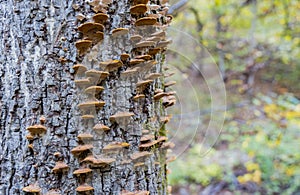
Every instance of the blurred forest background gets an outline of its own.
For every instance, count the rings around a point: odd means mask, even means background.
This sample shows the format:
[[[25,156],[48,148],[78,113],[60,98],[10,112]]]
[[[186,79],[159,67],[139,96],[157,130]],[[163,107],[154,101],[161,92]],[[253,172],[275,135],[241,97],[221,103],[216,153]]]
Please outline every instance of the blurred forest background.
[[[169,51],[168,59],[170,76],[175,73],[169,80],[177,80],[177,85],[171,88],[177,91],[178,104],[168,110],[173,116],[168,126],[171,140],[176,144],[168,160],[173,161],[169,166],[169,181],[173,188],[171,193],[176,195],[201,194],[205,195],[222,194],[300,194],[300,44],[300,0],[173,0],[169,11],[173,16],[170,35],[173,39],[172,47],[176,51]],[[211,86],[226,87],[226,107],[219,106],[212,109]],[[218,66],[223,79],[218,81],[218,75],[212,67]],[[225,96],[221,91],[218,95],[220,100]],[[218,119],[214,123],[210,122],[215,115]],[[193,38],[189,38],[185,33],[190,34]]]

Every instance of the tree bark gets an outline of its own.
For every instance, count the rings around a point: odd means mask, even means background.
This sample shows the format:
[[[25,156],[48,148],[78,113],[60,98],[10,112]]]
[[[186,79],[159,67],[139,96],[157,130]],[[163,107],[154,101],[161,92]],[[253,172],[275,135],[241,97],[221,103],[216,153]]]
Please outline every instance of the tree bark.
[[[94,81],[93,85],[104,86],[104,91],[99,95],[95,95],[94,101],[105,101],[104,108],[93,108],[87,113],[93,115],[93,119],[82,119],[83,113],[77,105],[92,100],[84,92],[86,87],[79,87],[75,85],[74,80],[85,78],[74,71],[73,66],[77,64],[83,64],[88,70],[95,69],[104,71],[98,63],[112,59],[120,61],[120,55],[127,52],[133,60],[137,55],[148,54],[149,46],[137,52],[129,38],[138,33],[142,33],[144,39],[148,38],[150,34],[159,31],[168,23],[168,17],[162,12],[157,25],[143,30],[133,27],[137,18],[131,16],[129,11],[132,4],[129,0],[114,1],[108,5],[107,10],[109,18],[104,25],[104,40],[97,44],[93,44],[84,55],[79,55],[74,43],[84,38],[76,27],[87,22],[93,21],[92,17],[96,14],[93,4],[77,0],[24,0],[7,0],[0,3],[0,81],[0,105],[1,109],[0,128],[0,194],[6,195],[29,194],[76,194],[77,187],[81,185],[89,185],[94,189],[82,194],[119,194],[125,191],[129,192],[146,191],[151,194],[167,194],[166,161],[166,151],[167,145],[164,141],[166,111],[161,101],[154,101],[153,97],[156,89],[166,90],[163,77],[155,78],[141,93],[146,97],[135,102],[132,98],[138,94],[137,83],[144,80],[149,73],[162,73],[164,60],[164,49],[150,57],[157,62],[150,68],[146,68],[141,65],[139,71],[132,76],[124,76],[123,72],[130,69],[129,61],[123,61],[123,66],[115,70],[109,72],[109,77],[100,82]],[[95,158],[111,158],[115,160],[111,163],[95,167],[95,163],[82,160],[91,155]],[[129,34],[115,38],[111,38],[111,30],[121,28],[129,28]],[[81,152],[80,155],[75,155],[70,151],[80,145],[84,146],[92,143],[93,149]],[[129,112],[134,114],[126,120],[112,120],[111,116],[120,112]],[[141,137],[150,134],[154,137],[147,143],[154,143],[152,147],[141,148]],[[41,124],[47,128],[45,133],[30,133],[28,127]],[[113,142],[117,145],[123,143],[122,148],[108,153],[102,149]],[[93,172],[76,177],[72,172],[84,167],[91,168]],[[148,151],[152,153],[140,160],[134,160],[131,155],[140,151]],[[93,134],[93,141],[80,141],[77,136],[83,133]],[[161,1],[149,1],[148,5],[159,5],[160,12],[168,5]],[[93,126],[100,123],[109,127],[108,131],[94,131]],[[54,171],[58,161],[66,164],[68,168]],[[39,193],[28,193],[25,187],[35,187]],[[159,13],[150,9],[143,15]],[[81,22],[79,15],[86,16]],[[145,128],[151,133],[146,133]]]

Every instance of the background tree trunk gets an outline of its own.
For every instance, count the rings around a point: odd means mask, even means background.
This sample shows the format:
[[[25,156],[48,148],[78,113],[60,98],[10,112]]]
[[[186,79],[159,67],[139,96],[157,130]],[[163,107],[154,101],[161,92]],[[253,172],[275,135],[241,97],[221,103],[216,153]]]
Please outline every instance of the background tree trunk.
[[[87,184],[93,187],[92,194],[119,194],[124,190],[132,192],[142,190],[148,191],[152,194],[167,194],[166,165],[166,151],[160,148],[161,142],[146,150],[153,153],[139,164],[130,158],[131,154],[138,152],[143,129],[149,129],[154,141],[165,135],[164,118],[166,114],[161,102],[153,101],[154,91],[159,88],[164,89],[162,78],[155,79],[144,91],[145,98],[136,102],[132,100],[136,93],[136,83],[142,80],[149,73],[162,73],[163,51],[152,57],[158,63],[150,69],[142,69],[133,77],[122,77],[120,73],[124,72],[128,68],[127,63],[116,71],[110,72],[110,76],[100,83],[105,89],[97,100],[105,101],[105,106],[94,114],[94,120],[82,120],[78,104],[88,100],[84,90],[75,86],[74,79],[79,79],[72,68],[74,64],[81,63],[90,69],[99,67],[98,63],[111,59],[120,59],[121,53],[129,53],[132,59],[138,54],[146,54],[148,49],[136,53],[132,52],[133,47],[129,40],[129,34],[123,39],[113,39],[109,37],[111,30],[122,27],[130,29],[131,36],[139,31],[133,28],[135,19],[129,13],[131,3],[126,0],[113,1],[108,7],[107,12],[110,16],[105,26],[105,38],[103,42],[94,46],[83,56],[78,56],[75,42],[82,39],[82,34],[78,33],[77,27],[85,22],[90,21],[95,12],[92,11],[93,6],[86,2],[75,0],[39,0],[31,1],[9,0],[0,2],[0,77],[0,105],[1,109],[0,128],[0,195],[24,194],[24,187],[33,185],[41,189],[41,194],[53,193],[64,194],[76,194],[75,190],[79,185]],[[92,173],[78,178],[72,173],[76,169],[91,165],[81,161],[90,154],[96,156],[102,155],[115,159],[114,163],[98,168],[92,167]],[[92,133],[94,149],[78,156],[72,155],[71,150],[79,145],[89,144],[80,142],[77,137],[79,133]],[[40,124],[39,120],[44,115],[46,119],[45,126],[48,130],[44,135],[36,136],[31,141],[25,137],[30,133],[25,129],[33,125]],[[113,141],[130,143],[130,146],[108,156],[102,152],[102,148]],[[131,112],[135,114],[125,123],[110,122],[109,117],[119,112]],[[70,167],[67,171],[56,173],[52,170],[58,161],[62,161]],[[110,127],[108,132],[94,132],[93,125],[101,123]],[[148,3],[161,5],[160,11],[165,7],[159,1],[152,1]],[[75,17],[81,14],[87,18],[81,22]],[[161,25],[167,20],[163,14],[159,21]],[[145,32],[153,33],[160,28],[156,27]],[[157,11],[147,10],[149,14]]]

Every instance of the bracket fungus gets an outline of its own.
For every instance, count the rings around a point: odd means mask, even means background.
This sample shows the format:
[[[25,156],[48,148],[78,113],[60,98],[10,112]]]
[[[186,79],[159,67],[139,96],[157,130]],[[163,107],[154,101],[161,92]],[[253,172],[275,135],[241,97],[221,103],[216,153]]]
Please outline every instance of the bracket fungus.
[[[137,152],[131,155],[130,158],[133,160],[139,160],[139,159],[148,157],[152,155],[153,153],[146,151],[142,151],[144,152]]]
[[[157,43],[153,41],[142,41],[137,43],[136,43],[135,47],[138,48],[151,47],[155,45]]]
[[[169,87],[174,85],[178,82],[174,81],[170,81],[164,84],[165,87]]]
[[[133,15],[139,15],[144,14],[147,10],[147,6],[144,4],[139,4],[132,6],[130,9],[130,13]]]
[[[141,18],[137,20],[136,19],[135,25],[138,26],[144,26],[148,25],[147,26],[151,25],[155,25],[157,23],[157,19],[153,17],[145,17]]]
[[[93,128],[93,130],[98,131],[108,131],[111,129],[109,127],[102,124],[96,124]]]
[[[143,94],[139,94],[133,97],[134,102],[135,101],[139,101],[138,100],[146,98],[145,97],[145,95]]]
[[[112,37],[116,37],[126,35],[129,33],[129,29],[127,28],[116,28],[118,29],[113,29],[112,32]]]
[[[99,14],[95,14],[93,17],[94,22],[96,23],[103,24],[108,20],[109,16],[107,14],[103,13],[97,13]]]
[[[122,61],[118,60],[108,60],[110,61],[100,62],[99,66],[109,72],[110,72],[114,71],[123,66],[123,65]]]
[[[90,40],[80,40],[81,41],[77,41],[75,44],[76,48],[78,49],[79,55],[81,55],[85,53],[92,45],[92,41]]]
[[[93,139],[93,135],[88,133],[81,133],[83,134],[79,134],[77,137],[80,141],[84,141],[91,140]]]
[[[85,74],[87,77],[95,77],[99,79],[100,80],[106,79],[109,75],[109,72],[94,70],[96,69],[93,69],[86,71]]]
[[[69,166],[63,162],[61,161],[57,161],[55,167],[51,170],[55,173],[56,173],[68,170],[69,168]]]
[[[105,158],[99,157],[101,158],[95,158],[94,156],[90,155],[91,156],[87,156],[82,162],[90,163],[91,165],[96,166],[104,166],[109,165],[114,162],[117,161],[113,158]]]
[[[93,149],[93,145],[88,144],[86,145],[80,145],[72,149],[71,152],[75,155],[88,151],[92,149]]]
[[[25,192],[30,193],[35,193],[39,194],[41,192],[41,188],[37,185],[32,185],[32,184],[28,186],[23,188],[22,190]]]
[[[78,106],[79,109],[84,111],[85,110],[89,110],[93,108],[102,108],[105,104],[105,102],[103,101],[87,101],[89,102],[80,103]]]
[[[159,73],[151,73],[147,75],[143,78],[153,80],[161,77],[163,75]]]
[[[30,141],[34,140],[34,136],[32,134],[28,134],[27,136],[26,134],[26,139]]]
[[[104,25],[97,23],[92,22],[88,22],[86,23],[85,23],[79,26],[78,29],[81,32],[85,35],[85,34],[89,34],[99,32],[97,31],[103,32],[105,28]]]
[[[116,143],[111,143],[107,145],[104,147],[103,146],[103,151],[105,152],[109,151],[118,150],[124,148],[126,148],[130,146],[130,144],[125,142],[114,142]]]
[[[109,120],[112,122],[117,122],[125,120],[125,121],[128,120],[133,116],[134,116],[134,113],[128,112],[119,112],[114,115],[110,116]]]
[[[80,193],[84,192],[87,192],[92,191],[95,189],[93,187],[87,184],[83,184],[79,186],[76,188],[77,193],[78,192],[82,192]]]
[[[129,65],[132,66],[140,64],[144,62],[146,60],[140,59],[132,59],[129,61]]]
[[[150,48],[148,54],[151,55],[155,55],[161,51],[161,49],[159,48]]]
[[[135,59],[142,59],[148,61],[146,60],[151,60],[152,58],[152,56],[150,55],[138,55],[140,56],[135,56]]]
[[[134,42],[138,42],[141,41],[143,37],[140,35],[134,35],[130,37],[130,41]]]
[[[126,191],[122,191],[120,195],[148,195],[151,193],[148,191],[140,191],[132,192]]]
[[[132,0],[133,4],[136,4],[134,5],[139,4],[146,4],[150,1],[148,0]]]
[[[94,115],[88,114],[84,114],[86,115],[82,115],[81,118],[85,120],[88,120],[93,119],[96,117]]]
[[[77,79],[73,82],[75,82],[75,86],[76,85],[79,87],[85,87],[92,84],[91,83],[91,82],[89,78],[85,78],[81,79]]]
[[[91,95],[95,95],[100,93],[105,89],[103,87],[99,86],[91,86],[85,89],[85,93]]]
[[[154,137],[153,135],[145,135],[141,137],[140,141],[143,143],[151,141]]]
[[[87,67],[81,64],[77,64],[72,67],[76,74],[80,74],[80,75],[85,73],[88,69]]]
[[[130,55],[125,53],[123,54],[121,54],[120,59],[121,57],[121,61],[123,61],[123,62],[130,58]]]
[[[75,170],[73,173],[74,175],[79,176],[85,174],[91,173],[92,171],[92,169],[88,168],[82,168]]]
[[[162,93],[158,93],[153,96],[153,98],[156,102],[157,101],[164,97],[168,95],[167,93],[161,92]]]
[[[41,134],[42,134],[46,133],[47,129],[44,125],[35,125],[27,127],[27,129],[32,135]]]

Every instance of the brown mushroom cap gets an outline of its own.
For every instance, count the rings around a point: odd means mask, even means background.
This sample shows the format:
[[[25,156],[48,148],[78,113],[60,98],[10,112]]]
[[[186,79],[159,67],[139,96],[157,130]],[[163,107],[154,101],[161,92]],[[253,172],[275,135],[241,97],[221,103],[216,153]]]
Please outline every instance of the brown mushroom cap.
[[[130,9],[130,13],[133,15],[139,15],[144,14],[147,10],[147,6],[144,4],[137,4],[139,5],[132,6]]]
[[[27,140],[33,140],[34,138],[35,137],[31,134],[28,134],[26,137]]]
[[[134,67],[136,68],[127,69],[126,71],[122,72],[121,73],[122,76],[133,76],[137,74],[139,69],[139,67]]]
[[[47,128],[45,126],[41,125],[35,125],[27,127],[27,129],[30,133],[34,135],[35,134],[41,134],[46,132],[47,130]]]
[[[133,160],[139,160],[137,159],[148,157],[152,155],[153,153],[146,151],[142,151],[144,152],[137,152],[131,155],[130,158]]]
[[[153,99],[157,101],[166,96],[167,96],[167,93],[161,92],[162,93],[158,93],[153,96]]]
[[[104,24],[107,20],[109,17],[107,14],[103,13],[97,13],[99,14],[95,14],[93,17],[93,19],[95,22],[96,23]]]
[[[32,184],[28,186],[23,188],[22,190],[25,192],[32,193],[40,193],[41,192],[41,188],[37,185],[32,185]]]
[[[79,40],[81,41],[77,41],[75,44],[75,45],[79,52],[79,54],[82,54],[86,52],[92,45],[92,41],[90,40]]]
[[[125,120],[130,118],[130,117],[134,116],[134,113],[128,112],[119,112],[114,115],[110,116],[109,120],[113,122],[116,122],[121,119],[125,119]]]
[[[153,41],[140,41],[142,42],[138,42],[135,46],[137,48],[150,47],[155,45],[157,43]]]
[[[44,195],[61,195],[61,193],[59,191],[55,190],[51,190]]]
[[[125,142],[114,142],[116,143],[111,143],[105,146],[103,149],[104,153],[106,151],[116,150],[128,147],[130,146],[130,144]]]
[[[133,97],[134,102],[135,101],[138,101],[140,99],[144,99],[145,97],[145,95],[143,94],[139,94]]]
[[[85,114],[87,115],[82,115],[81,118],[87,120],[96,118],[95,117],[95,116],[90,114]]]
[[[88,133],[84,133],[80,134],[76,137],[80,140],[83,141],[88,140],[92,140],[93,139],[93,135]]]
[[[148,0],[133,0],[133,2],[132,0],[133,4],[136,4],[134,5],[139,4],[146,4],[150,1]]]
[[[51,170],[55,173],[65,170],[69,169],[69,166],[63,162],[61,161],[57,161],[55,167]]]
[[[143,63],[145,60],[141,59],[132,59],[129,61],[129,65],[132,66]]]
[[[74,154],[79,154],[86,151],[91,150],[93,147],[94,146],[89,144],[87,145],[80,145],[72,149],[71,152]]]
[[[115,37],[121,36],[125,35],[129,33],[129,29],[127,28],[118,28],[113,30],[112,31],[112,36]]]
[[[138,55],[140,56],[135,56],[135,59],[139,59],[148,60],[152,59],[152,56],[150,55]]]
[[[81,64],[77,64],[72,67],[76,74],[82,74],[86,72],[87,71],[87,67]]]
[[[151,38],[147,38],[146,41],[152,41],[157,43],[157,42],[161,41],[161,38],[159,37],[149,37]]]
[[[158,37],[162,39],[166,37],[166,32],[164,31],[159,31],[157,32],[156,32],[150,35],[152,37]]]
[[[108,131],[111,129],[109,127],[102,124],[96,124],[93,128],[93,130],[98,131]]]
[[[88,77],[95,77],[100,79],[101,80],[102,80],[108,77],[109,76],[109,72],[94,70],[96,69],[92,69],[87,71],[86,70],[85,75]]]
[[[89,34],[99,32],[97,31],[103,32],[105,28],[104,25],[97,23],[92,22],[89,22],[85,23],[79,26],[78,29],[78,30],[84,34]]]
[[[148,79],[153,80],[158,78],[162,76],[162,74],[158,73],[151,73],[147,75],[146,74],[145,79]]]
[[[85,89],[85,93],[88,94],[93,95],[101,93],[104,89],[102,86],[91,86]]]
[[[164,84],[165,87],[169,87],[174,85],[178,82],[174,81],[170,81]]]
[[[175,144],[172,142],[167,142],[163,143],[161,148],[166,149],[171,149],[175,147]]]
[[[136,85],[137,88],[142,88],[153,82],[154,81],[149,79],[147,80],[139,81]]]
[[[108,165],[116,161],[115,159],[111,158],[95,158],[94,156],[90,155],[91,156],[87,156],[82,162],[85,162],[90,163],[96,166],[99,166]]]
[[[157,140],[155,140],[145,143],[139,145],[139,148],[142,149],[146,149],[151,147],[158,143]]]
[[[136,26],[142,26],[151,25],[155,25],[157,23],[157,19],[153,17],[145,17],[138,19],[135,23]]]
[[[148,54],[151,55],[155,55],[162,50],[159,48],[150,48]]]
[[[116,70],[120,67],[124,65],[123,64],[122,61],[118,60],[108,60],[110,61],[100,62],[99,66],[103,68],[109,72]]]
[[[74,81],[76,85],[80,87],[84,87],[90,85],[91,83],[89,78],[85,78],[83,79],[77,79]]]
[[[95,44],[103,40],[104,38],[104,33],[102,32],[98,32],[91,34],[87,34],[84,39],[86,40],[90,40],[91,41]]]
[[[138,42],[142,40],[142,36],[140,35],[134,35],[130,37],[130,41],[134,42]]]
[[[76,188],[77,193],[78,192],[86,192],[94,190],[95,189],[91,186],[87,184],[84,184],[79,186]]]
[[[155,137],[152,135],[145,135],[141,137],[140,141],[143,142],[147,142],[153,139]]]
[[[92,108],[102,108],[105,104],[105,102],[101,101],[87,101],[89,102],[85,102],[78,105],[78,108],[82,110],[87,110],[88,108],[88,110]]]
[[[130,55],[125,53],[123,54],[121,54],[121,60],[124,61],[126,61],[129,57],[130,59]]]
[[[172,44],[172,40],[168,40],[166,41],[161,41],[157,44],[157,48],[162,48],[167,47],[171,42]]]
[[[87,174],[92,172],[92,169],[88,168],[82,168],[75,170],[73,173],[73,174],[79,176],[77,175]]]

